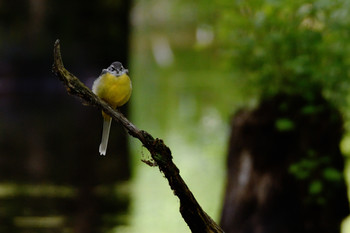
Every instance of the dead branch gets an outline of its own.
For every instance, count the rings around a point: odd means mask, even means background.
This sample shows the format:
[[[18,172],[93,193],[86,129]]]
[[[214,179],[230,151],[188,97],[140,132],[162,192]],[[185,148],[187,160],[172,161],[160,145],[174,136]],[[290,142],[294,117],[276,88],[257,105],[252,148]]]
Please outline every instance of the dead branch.
[[[116,121],[122,124],[122,125],[131,136],[140,140],[143,145],[150,153],[152,158],[155,162],[168,181],[171,188],[180,201],[180,211],[182,216],[192,232],[205,233],[224,232],[203,210],[193,195],[180,175],[180,172],[176,165],[173,163],[170,149],[164,144],[163,140],[157,138],[155,139],[148,133],[146,131],[140,130],[133,124],[121,113],[117,110],[112,109],[109,105],[98,97],[76,77],[64,68],[61,56],[60,45],[59,40],[56,40],[54,47],[54,62],[52,70],[55,75],[63,82],[69,94],[79,97],[84,104],[90,105],[99,108],[109,115]]]

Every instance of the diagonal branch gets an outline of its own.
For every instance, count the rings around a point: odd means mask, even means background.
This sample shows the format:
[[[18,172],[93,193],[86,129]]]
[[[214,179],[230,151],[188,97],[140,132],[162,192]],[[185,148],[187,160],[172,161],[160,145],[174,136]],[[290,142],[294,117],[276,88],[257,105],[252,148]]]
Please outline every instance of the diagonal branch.
[[[117,110],[112,109],[109,105],[98,97],[76,77],[64,68],[61,56],[59,39],[55,41],[54,48],[54,63],[52,69],[53,73],[64,83],[69,94],[79,97],[85,104],[97,107],[109,115],[115,120],[122,124],[128,133],[130,135],[140,140],[144,147],[148,148],[152,158],[155,162],[168,181],[171,188],[180,201],[180,211],[184,219],[190,228],[192,232],[204,233],[209,232],[214,233],[219,232],[223,232],[221,228],[204,212],[180,175],[177,166],[173,163],[170,149],[166,146],[162,140],[157,138],[155,139],[148,133],[146,131],[140,130],[133,124],[121,113]]]

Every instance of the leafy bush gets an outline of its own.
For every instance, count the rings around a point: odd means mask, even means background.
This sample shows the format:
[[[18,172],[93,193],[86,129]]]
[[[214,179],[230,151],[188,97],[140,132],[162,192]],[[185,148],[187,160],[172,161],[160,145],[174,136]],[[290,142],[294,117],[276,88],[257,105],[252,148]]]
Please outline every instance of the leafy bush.
[[[279,1],[267,0],[248,0],[246,1],[223,1],[228,4],[223,4],[216,22],[218,44],[222,45],[221,54],[226,57],[226,66],[230,69],[235,71],[236,77],[246,82],[247,88],[254,91],[258,96],[265,95],[272,95],[278,92],[299,93],[305,96],[311,93],[310,89],[321,88],[326,97],[336,100],[338,104],[343,104],[349,88],[350,42],[349,38],[350,14],[350,2],[345,0],[288,1],[284,0]]]

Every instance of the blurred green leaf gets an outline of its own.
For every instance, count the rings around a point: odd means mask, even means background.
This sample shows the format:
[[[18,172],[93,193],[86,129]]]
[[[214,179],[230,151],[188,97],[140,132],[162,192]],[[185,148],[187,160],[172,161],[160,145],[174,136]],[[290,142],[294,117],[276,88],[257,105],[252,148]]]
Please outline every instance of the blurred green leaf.
[[[312,194],[318,194],[322,192],[323,186],[322,182],[320,180],[316,180],[312,182],[309,187],[309,193]]]
[[[331,167],[329,167],[324,169],[323,174],[324,178],[329,181],[341,181],[343,177],[342,173],[336,169]]]
[[[287,118],[280,118],[276,120],[275,125],[276,129],[279,131],[288,131],[293,130],[295,126],[293,121]]]

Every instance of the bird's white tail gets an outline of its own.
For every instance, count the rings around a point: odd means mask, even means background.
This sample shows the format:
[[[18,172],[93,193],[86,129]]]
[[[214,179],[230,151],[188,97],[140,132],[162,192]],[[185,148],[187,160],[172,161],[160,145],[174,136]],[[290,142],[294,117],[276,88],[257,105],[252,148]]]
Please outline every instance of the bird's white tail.
[[[102,138],[101,143],[99,149],[100,155],[106,155],[107,146],[108,142],[109,135],[111,123],[112,118],[108,117],[108,119],[104,118],[103,127]]]

